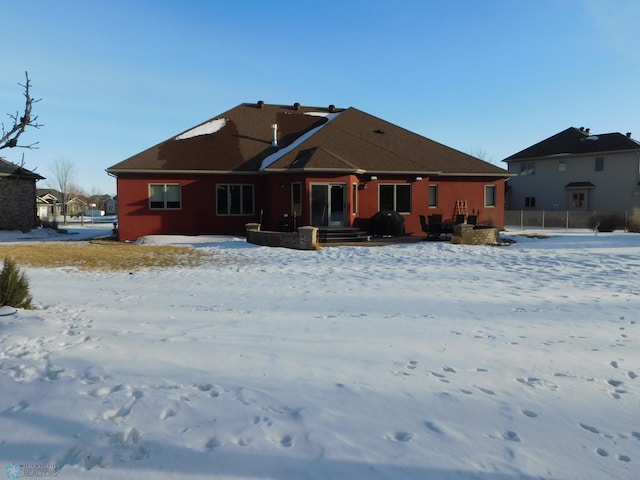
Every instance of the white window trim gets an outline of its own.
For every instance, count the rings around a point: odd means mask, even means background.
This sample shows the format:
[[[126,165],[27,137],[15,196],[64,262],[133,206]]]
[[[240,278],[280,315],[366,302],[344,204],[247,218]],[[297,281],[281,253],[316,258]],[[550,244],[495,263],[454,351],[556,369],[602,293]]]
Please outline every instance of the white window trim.
[[[148,206],[149,210],[181,210],[183,202],[182,201],[182,191],[181,184],[177,183],[148,183]],[[152,197],[151,196],[151,186],[161,186],[163,189],[163,199],[164,207],[152,207],[151,204]],[[167,187],[171,186],[177,186],[179,195],[179,207],[168,207],[167,204],[167,197],[166,199]]]
[[[497,189],[496,185],[490,184],[488,184],[484,186],[484,207],[487,208],[496,208],[497,204]],[[487,189],[492,187],[493,191],[493,202],[495,202],[491,205],[487,203]]]

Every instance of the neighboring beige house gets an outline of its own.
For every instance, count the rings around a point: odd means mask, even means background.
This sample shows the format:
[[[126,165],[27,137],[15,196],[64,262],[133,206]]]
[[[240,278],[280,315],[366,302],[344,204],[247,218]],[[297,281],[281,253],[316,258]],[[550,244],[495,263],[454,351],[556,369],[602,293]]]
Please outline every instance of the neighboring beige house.
[[[37,216],[42,220],[50,219],[63,214],[61,197],[60,193],[52,189],[37,189],[37,196],[36,200],[37,206]]]
[[[630,210],[640,206],[640,143],[632,138],[630,133],[591,134],[589,129],[571,127],[502,160],[508,164],[508,170],[517,175],[508,179],[505,200],[507,210],[598,211],[611,211]]]
[[[0,230],[18,230],[27,231],[37,227],[36,202],[36,182],[44,177],[0,158],[0,205]]]

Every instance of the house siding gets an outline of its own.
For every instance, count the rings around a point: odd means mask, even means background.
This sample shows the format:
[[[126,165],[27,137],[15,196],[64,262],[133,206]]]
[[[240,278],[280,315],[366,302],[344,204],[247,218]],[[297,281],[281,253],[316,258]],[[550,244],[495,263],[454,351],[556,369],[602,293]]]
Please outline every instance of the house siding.
[[[134,240],[144,235],[165,234],[183,234],[188,235],[221,234],[244,235],[246,223],[260,223],[262,230],[277,231],[283,229],[311,225],[310,193],[312,185],[323,184],[344,184],[344,225],[370,231],[370,220],[379,210],[379,184],[411,185],[411,212],[403,214],[406,232],[421,235],[420,215],[441,214],[448,220],[454,218],[456,201],[463,200],[467,203],[468,213],[478,215],[479,223],[502,226],[504,219],[504,178],[423,177],[421,181],[410,175],[378,175],[376,180],[371,180],[371,175],[290,174],[283,173],[267,175],[202,176],[160,176],[148,177],[120,175],[118,179],[119,236],[121,240]],[[216,215],[216,184],[254,184],[254,215]],[[150,210],[149,205],[149,183],[167,183],[180,184],[182,193],[181,208],[176,210]],[[291,183],[300,183],[302,188],[302,214],[293,219],[291,192]],[[485,207],[485,188],[488,184],[496,186],[496,207]],[[439,197],[437,207],[429,207],[429,185],[438,184]],[[357,212],[353,211],[352,184],[357,184]]]
[[[509,209],[519,210],[528,208],[524,202],[526,197],[535,197],[536,201],[535,207],[528,207],[537,210],[572,210],[571,191],[565,187],[572,182],[590,182],[595,186],[587,190],[587,203],[582,210],[622,210],[640,207],[640,153],[636,151],[625,152],[608,152],[574,155],[556,156],[552,158],[535,158],[509,162],[509,171],[518,174],[507,181],[511,189],[507,201]],[[524,163],[535,163],[535,175],[519,175],[520,165]],[[604,158],[604,167],[602,171],[595,171],[596,158]],[[560,172],[559,162],[564,162],[565,170]]]
[[[198,235],[209,234],[244,234],[246,223],[259,221],[260,215],[259,208],[255,208],[253,215],[240,215],[218,216],[216,212],[216,185],[221,183],[226,184],[254,184],[254,197],[256,206],[264,196],[263,178],[250,176],[191,176],[185,175],[173,176],[148,176],[150,177],[120,175],[117,180],[118,200],[119,235],[121,240],[134,240],[145,235],[170,234]],[[177,209],[163,209],[153,210],[149,208],[149,187],[150,183],[167,184],[179,184],[181,188],[181,207]]]
[[[0,230],[20,230],[25,231],[33,229],[37,226],[36,196],[36,185],[35,180],[31,178],[27,179],[18,177],[2,177],[0,180],[0,200],[2,203],[2,208],[0,208]]]

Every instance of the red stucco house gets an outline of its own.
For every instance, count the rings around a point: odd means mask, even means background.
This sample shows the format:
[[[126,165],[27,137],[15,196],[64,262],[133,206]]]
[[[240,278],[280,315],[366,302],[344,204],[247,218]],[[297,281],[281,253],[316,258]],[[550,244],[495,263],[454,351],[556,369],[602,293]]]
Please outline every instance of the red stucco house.
[[[107,169],[117,180],[119,230],[120,240],[133,240],[149,234],[244,234],[246,223],[260,223],[263,231],[304,226],[370,228],[370,219],[380,210],[393,210],[404,216],[406,232],[422,235],[419,215],[442,214],[444,219],[452,218],[463,201],[468,213],[477,215],[480,223],[503,226],[505,181],[510,175],[508,171],[414,133],[355,108],[313,107],[294,105],[270,105],[259,102],[242,104],[204,123],[166,140]]]

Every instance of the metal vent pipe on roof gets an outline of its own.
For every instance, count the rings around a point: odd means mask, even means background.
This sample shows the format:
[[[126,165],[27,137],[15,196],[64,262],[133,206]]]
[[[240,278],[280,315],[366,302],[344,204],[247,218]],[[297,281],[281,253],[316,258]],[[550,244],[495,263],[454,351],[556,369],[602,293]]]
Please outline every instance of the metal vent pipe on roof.
[[[278,145],[278,135],[277,137],[278,126],[277,124],[273,124],[271,125],[272,129],[272,147],[277,147]]]

